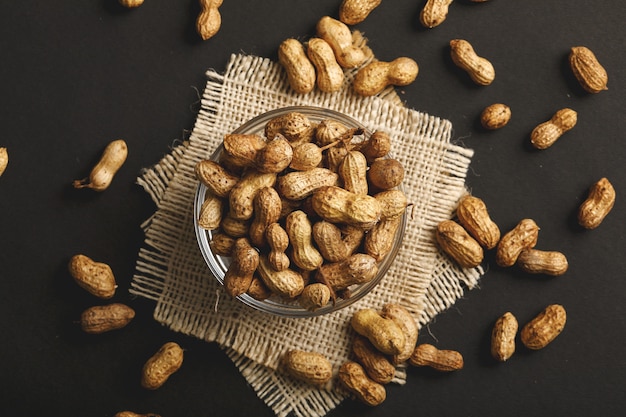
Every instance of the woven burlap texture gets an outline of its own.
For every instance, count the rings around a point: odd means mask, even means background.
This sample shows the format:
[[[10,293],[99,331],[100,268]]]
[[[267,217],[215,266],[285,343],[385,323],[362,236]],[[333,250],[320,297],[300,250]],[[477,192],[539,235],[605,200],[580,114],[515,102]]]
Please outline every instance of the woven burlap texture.
[[[315,91],[306,95],[294,94],[289,88],[285,72],[277,63],[265,58],[238,54],[231,56],[224,74],[209,69],[199,112],[189,140],[176,147],[158,164],[142,173],[138,181],[156,202],[157,210],[144,224],[145,244],[140,250],[130,292],[156,301],[154,319],[172,329],[211,342],[216,342],[223,348],[262,400],[278,415],[323,416],[346,398],[346,393],[332,384],[322,390],[294,381],[280,372],[279,365],[281,355],[289,349],[313,350],[327,355],[336,369],[350,356],[351,331],[348,320],[356,310],[363,308],[379,308],[387,303],[398,303],[409,310],[421,327],[463,295],[465,290],[475,287],[482,273],[481,269],[462,270],[442,255],[434,243],[433,231],[439,221],[452,217],[458,199],[465,193],[465,178],[473,152],[450,143],[451,123],[404,107],[391,87],[376,97],[365,98],[355,95],[349,86],[355,72],[347,71],[344,89],[332,94]],[[193,169],[197,162],[210,156],[226,134],[257,115],[273,109],[298,105],[312,105],[336,110],[359,120],[371,130],[384,130],[392,136],[394,157],[401,161],[406,171],[404,185],[408,199],[412,205],[402,247],[384,280],[362,300],[338,312],[314,318],[300,319],[283,318],[253,310],[225,294],[207,267],[199,250],[193,226],[193,201],[198,183]],[[394,382],[405,383],[405,372],[399,368]]]

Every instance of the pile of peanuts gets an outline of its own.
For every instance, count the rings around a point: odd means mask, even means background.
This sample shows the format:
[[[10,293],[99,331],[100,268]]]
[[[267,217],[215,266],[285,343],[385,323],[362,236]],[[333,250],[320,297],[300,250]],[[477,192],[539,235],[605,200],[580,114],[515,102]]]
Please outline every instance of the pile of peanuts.
[[[259,301],[272,296],[298,302],[303,308],[313,311],[325,306],[339,298],[350,298],[350,287],[371,281],[378,274],[378,265],[391,250],[408,203],[405,193],[398,188],[404,178],[404,168],[399,161],[390,157],[391,139],[385,132],[377,131],[366,137],[362,129],[349,127],[331,117],[314,124],[305,114],[294,111],[275,116],[264,126],[264,136],[257,134],[228,134],[224,136],[223,151],[218,160],[207,159],[199,161],[195,167],[196,178],[208,189],[197,220],[200,227],[213,231],[210,244],[214,254],[229,257],[231,261],[224,275],[224,289],[232,298],[246,293]]]

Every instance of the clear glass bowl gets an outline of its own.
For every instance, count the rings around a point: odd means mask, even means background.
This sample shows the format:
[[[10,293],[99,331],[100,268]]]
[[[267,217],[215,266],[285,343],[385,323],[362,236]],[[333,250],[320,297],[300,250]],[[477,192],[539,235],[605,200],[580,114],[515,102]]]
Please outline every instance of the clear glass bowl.
[[[291,300],[287,301],[278,297],[271,297],[265,300],[257,300],[246,294],[236,297],[243,303],[257,310],[285,317],[312,317],[330,313],[346,307],[361,299],[380,283],[394,260],[401,245],[407,221],[405,212],[395,238],[391,252],[378,264],[379,269],[377,275],[371,280],[363,284],[353,286],[349,288],[351,296],[346,299],[340,299],[314,311],[310,311],[303,308],[295,301]],[[344,114],[323,108],[306,106],[294,106],[281,108],[264,113],[245,123],[233,132],[237,134],[258,134],[263,136],[266,123],[276,117],[291,112],[298,112],[307,116],[312,122],[316,123],[326,119],[333,119],[349,127],[358,127],[363,129],[366,139],[371,133],[363,124]],[[214,231],[202,229],[197,223],[202,205],[205,199],[207,188],[200,182],[196,191],[194,203],[194,227],[199,247],[206,263],[218,282],[223,285],[224,277],[230,263],[230,258],[214,254],[210,245]],[[218,161],[223,149],[221,144],[212,155],[210,159]]]

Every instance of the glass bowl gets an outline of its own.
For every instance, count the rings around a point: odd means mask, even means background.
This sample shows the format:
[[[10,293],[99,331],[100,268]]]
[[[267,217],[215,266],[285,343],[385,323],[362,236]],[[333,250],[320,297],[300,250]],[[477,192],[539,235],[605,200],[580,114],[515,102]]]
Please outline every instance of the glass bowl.
[[[257,310],[285,317],[312,317],[330,313],[346,307],[361,299],[379,284],[384,277],[394,260],[401,245],[405,230],[407,219],[405,210],[391,250],[387,255],[378,265],[378,274],[371,280],[362,284],[354,285],[349,288],[350,297],[345,299],[338,298],[335,302],[313,311],[301,307],[296,300],[285,300],[274,296],[264,300],[258,300],[246,294],[236,297],[243,303]],[[368,138],[371,132],[359,122],[344,114],[324,108],[305,106],[293,106],[276,109],[262,114],[248,121],[233,132],[237,134],[258,134],[264,137],[264,129],[267,122],[276,117],[291,112],[298,112],[307,116],[312,122],[317,123],[327,119],[333,119],[349,127],[362,128],[364,132],[364,137]],[[199,247],[206,264],[219,283],[223,285],[224,277],[230,263],[230,258],[214,254],[210,245],[213,234],[218,230],[205,230],[197,224],[201,208],[208,189],[200,182],[196,191],[194,203],[194,227]],[[224,147],[220,145],[209,158],[215,161],[219,160]]]

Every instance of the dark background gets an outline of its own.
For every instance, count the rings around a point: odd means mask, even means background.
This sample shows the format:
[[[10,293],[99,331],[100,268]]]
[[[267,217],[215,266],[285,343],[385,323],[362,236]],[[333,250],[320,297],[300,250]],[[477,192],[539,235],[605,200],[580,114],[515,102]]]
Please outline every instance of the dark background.
[[[157,163],[173,146],[187,138],[194,123],[207,69],[223,70],[231,54],[242,52],[276,59],[277,46],[288,37],[309,38],[318,19],[327,14],[336,17],[340,0],[224,0],[222,29],[215,37],[202,43],[193,26],[199,9],[196,0],[172,1],[148,0],[137,10],[125,10],[113,0],[20,0],[0,5],[0,115],[0,147],[8,147],[10,162],[0,181],[0,314],[2,318],[0,415],[106,417],[125,409],[171,417],[222,415],[273,415],[217,346],[168,330],[151,319],[154,302],[129,296],[128,290],[143,237],[140,224],[156,210],[149,196],[134,182],[143,169]],[[560,250],[569,257],[570,269],[563,277],[548,278],[497,267],[490,252],[484,264],[488,270],[479,286],[421,331],[420,341],[463,352],[465,369],[445,375],[411,367],[406,386],[389,386],[386,403],[372,410],[350,400],[343,403],[328,416],[393,415],[468,416],[623,415],[626,405],[625,296],[626,292],[624,197],[626,77],[624,51],[626,11],[623,0],[550,0],[453,2],[447,21],[431,31],[420,27],[417,17],[425,1],[386,0],[357,28],[363,31],[379,60],[391,60],[401,55],[413,57],[421,67],[416,82],[398,91],[409,107],[453,121],[453,142],[475,150],[467,182],[474,194],[484,199],[494,219],[505,232],[527,216],[541,226],[538,248]],[[67,271],[67,260],[78,252],[111,265],[119,285],[114,301],[127,303],[137,310],[137,317],[127,328],[102,335],[84,335],[76,323],[83,309],[102,302],[76,286]],[[564,304],[569,317],[564,332],[544,350],[532,352],[520,347],[509,363],[497,364],[489,357],[489,334],[495,319],[507,310],[515,314],[522,325],[550,303]],[[72,189],[72,180],[86,177],[107,143],[120,137],[127,141],[130,153],[126,162],[105,193]],[[173,339],[186,349],[185,364],[162,388],[152,393],[138,386],[141,367],[160,345]],[[575,214],[591,183],[608,176],[618,193],[615,208],[598,229],[584,232],[576,225]],[[609,73],[609,90],[593,96],[583,92],[568,69],[568,49],[578,44],[591,48]],[[496,81],[488,87],[476,87],[449,59],[448,41],[454,38],[465,38],[496,66]],[[578,125],[547,151],[533,151],[529,145],[529,132],[563,106],[578,110]],[[484,132],[476,122],[481,109],[494,102],[506,102],[514,113],[510,125],[496,132]]]

